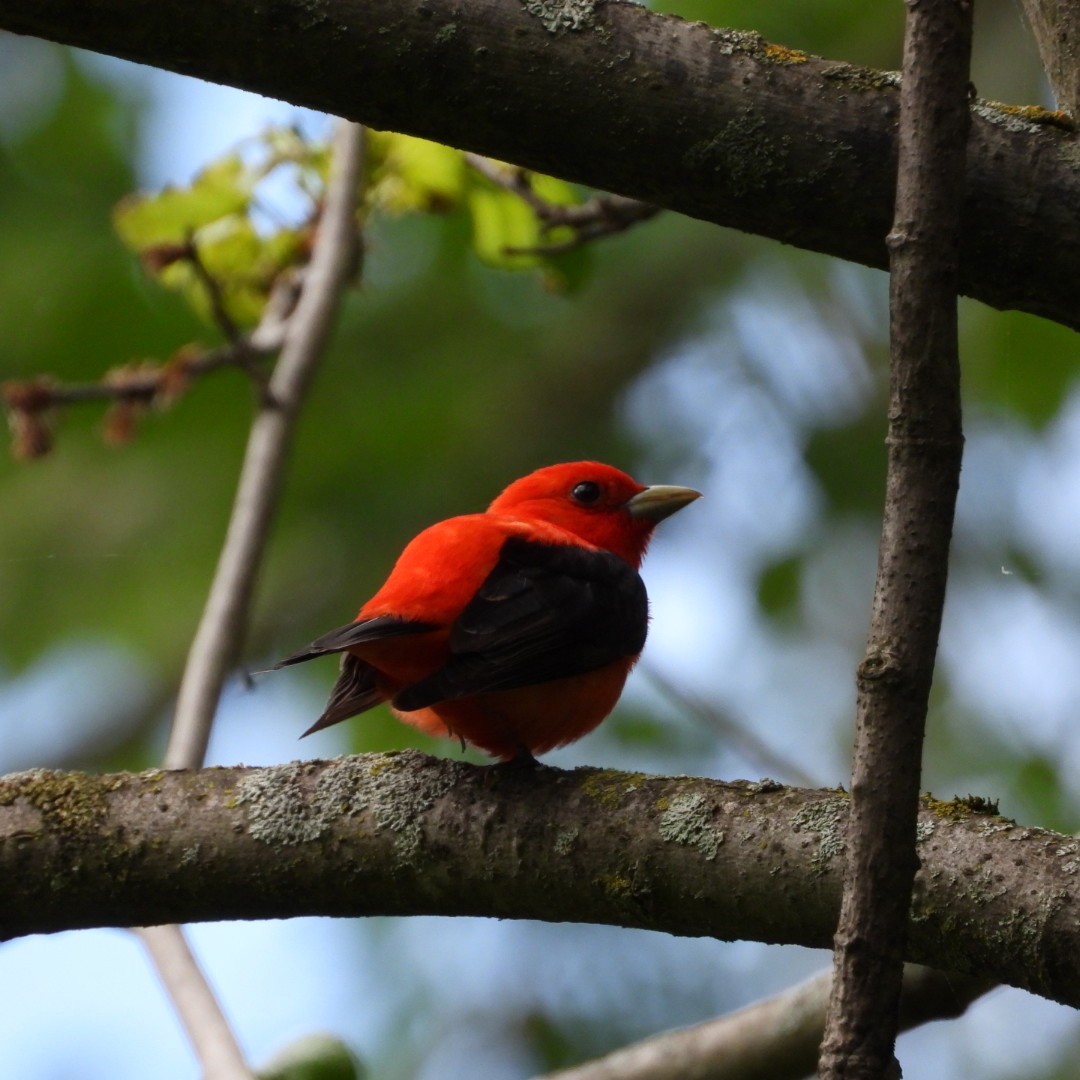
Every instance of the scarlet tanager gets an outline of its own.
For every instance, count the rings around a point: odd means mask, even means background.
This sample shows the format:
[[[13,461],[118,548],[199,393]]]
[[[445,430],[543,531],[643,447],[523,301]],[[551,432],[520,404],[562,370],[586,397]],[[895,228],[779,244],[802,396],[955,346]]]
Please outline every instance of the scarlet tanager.
[[[278,668],[334,653],[342,654],[341,669],[324,711],[305,736],[387,701],[398,718],[430,734],[458,738],[504,760],[524,759],[578,739],[596,727],[614,707],[647,636],[647,593],[637,572],[656,524],[701,496],[691,488],[661,485],[646,487],[612,466],[586,461],[544,467],[509,485],[484,512],[454,517],[425,529],[406,546],[382,588],[361,608],[354,622],[329,632],[278,664]]]

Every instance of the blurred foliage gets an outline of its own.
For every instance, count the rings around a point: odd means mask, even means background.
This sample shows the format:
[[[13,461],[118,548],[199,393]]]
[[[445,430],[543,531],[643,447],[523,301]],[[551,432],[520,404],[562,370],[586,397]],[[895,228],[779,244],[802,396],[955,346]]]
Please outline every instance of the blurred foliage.
[[[200,170],[189,185],[124,197],[113,211],[113,224],[124,243],[138,255],[147,271],[165,287],[180,292],[208,323],[226,320],[237,328],[251,328],[258,322],[276,281],[288,270],[307,261],[329,163],[328,145],[302,137],[295,129],[274,127]],[[386,132],[372,132],[367,141],[367,180],[364,211],[376,210],[391,214],[466,212],[475,252],[486,264],[500,269],[542,270],[545,283],[555,291],[582,282],[582,260],[544,254],[544,248],[571,243],[575,232],[565,225],[547,228],[534,209],[515,193],[470,168],[463,152],[418,138]],[[261,192],[287,171],[293,202],[308,204],[298,223],[275,222],[260,228]],[[541,201],[553,207],[573,206],[581,201],[573,186],[559,179],[522,172],[522,180]]]
[[[594,457],[624,465],[648,480],[692,483],[707,489],[699,512],[663,532],[684,545],[660,586],[679,590],[687,627],[664,658],[698,697],[709,697],[828,784],[845,780],[853,671],[865,632],[883,487],[886,329],[883,276],[670,215],[563,256],[505,254],[558,241],[517,198],[467,167],[459,151],[379,132],[373,138],[365,263],[301,425],[244,655],[254,668],[347,619],[379,583],[404,539],[438,518],[483,507],[508,480],[549,461]],[[54,453],[29,465],[0,458],[0,747],[13,764],[152,765],[220,544],[254,401],[249,381],[233,370],[195,381],[175,408],[149,416],[122,450],[97,437],[105,409],[87,404],[57,414]],[[276,277],[303,259],[327,163],[319,146],[281,128],[263,133],[168,192],[135,197],[137,137],[149,137],[147,107],[58,48],[37,69],[43,105],[20,126],[0,127],[0,378],[96,382],[113,369],[220,339],[190,257],[172,258],[188,243],[224,290],[232,319],[250,326]],[[1000,800],[1003,814],[1074,831],[1080,814],[1072,773],[1076,701],[1057,687],[1073,667],[1063,646],[1035,674],[1003,664],[997,643],[1050,627],[1080,637],[1080,596],[1067,544],[1054,547],[1036,529],[1042,516],[1069,521],[1071,428],[1080,358],[1076,335],[1039,319],[963,303],[961,328],[969,444],[950,598],[966,637],[954,648],[949,624],[932,703],[925,784],[944,797],[971,792]],[[659,6],[841,60],[898,67],[903,10],[839,2],[761,6],[691,0]],[[591,1012],[568,991],[555,1003],[492,1002],[486,1024],[552,1065],[667,1023],[695,1021],[693,991],[664,987],[650,1011],[640,1008],[646,971],[628,1001]],[[675,771],[758,773],[670,702],[631,700],[595,734],[591,759]],[[974,76],[982,95],[1035,102],[1044,92],[1034,54],[1010,4],[982,4]],[[405,1007],[453,1008],[442,992],[400,991],[410,974],[395,956],[386,959],[388,994],[405,1002],[391,1035],[400,1074],[417,1074],[439,1041]],[[355,750],[415,745],[450,753],[378,710],[343,729]],[[67,652],[92,644],[121,652],[144,676],[63,682]],[[1049,507],[1024,501],[1036,467],[1058,461]],[[732,1002],[762,990],[739,968],[717,975]],[[284,176],[302,195],[283,216],[262,190]],[[561,181],[538,177],[537,192],[558,205],[583,197]],[[1027,701],[977,691],[992,678],[1032,688]],[[333,680],[328,664],[290,677],[319,695]],[[992,621],[971,597],[989,596],[1013,614]],[[583,958],[582,983],[612,964]],[[52,677],[52,694],[17,696]]]
[[[725,280],[741,242],[674,219],[620,240],[605,258],[626,266],[587,285],[574,304],[549,291],[542,275],[507,275],[478,261],[465,240],[476,232],[461,185],[460,155],[411,140],[377,136],[372,197],[395,210],[420,201],[413,172],[423,154],[453,156],[462,213],[378,217],[369,230],[364,293],[351,299],[300,434],[286,502],[266,571],[250,653],[262,659],[349,615],[383,574],[402,538],[441,516],[484,505],[507,480],[544,462],[578,456],[626,460],[630,443],[610,409],[628,379],[647,365],[707,303],[707,285]],[[104,410],[94,405],[68,408],[56,417],[57,449],[31,468],[0,460],[6,526],[0,540],[0,662],[20,672],[55,641],[88,637],[125,644],[168,686],[175,685],[220,541],[253,403],[243,376],[228,371],[194,383],[179,406],[144,423],[138,441],[119,453],[92,436]],[[6,238],[0,265],[0,378],[44,376],[91,383],[113,368],[150,356],[169,356],[190,341],[214,344],[215,335],[186,304],[141,274],[110,231],[113,206],[121,233],[136,247],[176,241],[187,230],[219,226],[218,213],[251,215],[254,189],[271,168],[296,163],[302,152],[277,131],[263,138],[255,162],[236,156],[202,171],[189,186],[135,200],[132,165],[138,111],[60,50],[57,101],[39,123],[5,147],[0,184]],[[386,719],[357,735],[365,746],[401,744],[403,730]],[[124,746],[123,764],[134,765],[131,740],[112,732],[101,748]],[[545,196],[566,201],[569,186],[546,180]],[[158,716],[143,716],[145,737],[155,738]],[[439,211],[454,208],[444,179]],[[300,164],[317,173],[317,158]],[[472,188],[492,187],[477,175]]]

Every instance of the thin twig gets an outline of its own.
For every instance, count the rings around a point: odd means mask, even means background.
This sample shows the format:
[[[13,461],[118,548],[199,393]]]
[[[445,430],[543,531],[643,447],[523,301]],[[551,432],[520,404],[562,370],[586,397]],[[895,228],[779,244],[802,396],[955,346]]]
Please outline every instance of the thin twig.
[[[283,471],[298,412],[325,348],[345,288],[355,269],[358,244],[356,217],[357,197],[362,171],[363,130],[342,120],[334,137],[331,172],[317,238],[298,301],[284,322],[275,303],[252,338],[264,345],[274,344],[282,332],[281,353],[252,426],[229,526],[205,609],[188,656],[164,762],[166,769],[193,768],[202,765],[221,690],[246,628],[252,592],[281,487]],[[206,1080],[251,1080],[251,1075],[212,989],[199,967],[180,926],[160,926],[139,931],[200,1059]]]
[[[595,239],[619,233],[656,215],[661,208],[639,200],[619,195],[597,195],[583,203],[569,205],[553,203],[540,196],[532,185],[528,171],[516,166],[506,166],[479,155],[467,152],[464,159],[472,168],[494,184],[522,199],[536,214],[545,233],[564,226],[574,230],[574,235],[563,241],[526,248],[506,247],[503,252],[508,255],[554,255],[573,250]]]
[[[228,341],[235,345],[241,338],[240,331],[227,309],[221,285],[209,271],[202,260],[193,235],[189,235],[186,245],[186,256],[196,276],[202,285],[207,295],[213,317],[219,328]]]
[[[209,984],[190,947],[182,927],[174,925],[163,925],[135,930],[151,958],[161,981],[189,1037],[202,1069],[203,1080],[252,1080],[252,1073]]]
[[[834,978],[819,1073],[822,1080],[882,1080],[900,1075],[894,1055],[897,1009],[916,858],[916,826],[923,736],[945,596],[950,542],[963,445],[956,311],[960,223],[970,116],[968,100],[972,18],[971,0],[907,0],[895,217],[890,235],[890,391],[886,495],[876,584],[866,654],[858,669],[856,730],[842,908],[834,943]]]
[[[229,526],[210,593],[185,668],[164,763],[166,768],[194,768],[202,763],[221,689],[238,651],[247,621],[253,586],[278,498],[286,458],[299,409],[326,344],[345,287],[354,270],[357,250],[356,195],[360,180],[362,135],[355,125],[343,124],[336,135],[332,158],[336,170],[329,183],[317,239],[300,298],[286,328],[283,349],[267,388],[271,401],[261,409],[252,426]]]
[[[100,382],[69,384],[43,377],[24,380],[8,380],[0,384],[0,399],[8,408],[41,411],[71,404],[112,401],[137,401],[149,404],[168,391],[178,378],[188,379],[212,373],[227,367],[245,368],[250,360],[270,356],[280,345],[269,343],[257,345],[250,339],[241,339],[234,343],[202,351],[186,346],[171,359],[161,364],[149,362],[119,368],[108,374]]]
[[[52,426],[57,407],[90,402],[112,402],[105,424],[106,437],[113,441],[125,441],[132,429],[134,420],[146,407],[170,405],[185,391],[193,378],[229,367],[241,369],[266,398],[266,380],[257,362],[279,350],[282,338],[281,321],[274,308],[274,296],[290,292],[280,281],[267,304],[267,314],[254,332],[228,345],[204,351],[185,345],[163,364],[151,361],[128,363],[109,372],[100,382],[87,384],[63,384],[43,375],[27,380],[10,380],[0,383],[0,404],[6,409],[11,432],[13,457],[23,460],[35,459],[48,453],[53,445]]]
[[[787,1080],[799,1080],[813,1071],[824,1022],[832,976],[827,970],[781,993],[714,1020],[652,1037],[581,1065],[549,1074],[543,1080]],[[977,999],[995,986],[991,981],[962,975],[950,975],[917,965],[905,965],[900,1026],[904,1031],[933,1020],[958,1017]]]
[[[194,242],[189,241],[184,253],[208,293],[214,317],[229,343],[209,350],[187,345],[180,348],[166,362],[136,361],[113,368],[98,383],[66,384],[47,376],[0,382],[0,405],[7,410],[15,457],[25,459],[42,456],[52,448],[52,416],[59,407],[94,402],[110,402],[114,405],[106,420],[106,432],[116,434],[117,418],[128,420],[145,407],[171,405],[195,378],[230,367],[243,371],[258,389],[264,404],[268,399],[267,378],[259,363],[282,349],[285,327],[300,295],[293,275],[281,274],[270,291],[259,326],[244,336],[226,311],[219,283],[210,275],[198,255]]]
[[[725,744],[733,746],[759,768],[775,771],[786,782],[808,787],[818,786],[819,781],[791,759],[775,751],[751,731],[718,708],[681,688],[648,663],[639,666],[638,670],[665,696],[678,707],[696,718],[723,738]]]

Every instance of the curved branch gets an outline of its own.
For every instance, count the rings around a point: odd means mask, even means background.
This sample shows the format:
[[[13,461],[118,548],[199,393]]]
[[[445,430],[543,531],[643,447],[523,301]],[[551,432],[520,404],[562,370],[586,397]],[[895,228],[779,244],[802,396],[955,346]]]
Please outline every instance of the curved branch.
[[[596,1060],[545,1075],[536,1080],[758,1080],[801,1080],[814,1072],[833,975],[828,970],[779,993],[711,1021],[663,1033],[619,1049]],[[902,1032],[931,1021],[962,1016],[970,1004],[993,987],[992,983],[916,965],[906,965],[901,995],[899,1027]]]
[[[0,28],[31,34],[263,93],[384,128],[415,134],[796,245],[884,269],[894,193],[899,76],[821,60],[748,34],[711,28],[615,0],[477,0],[465,6],[455,0],[275,1],[164,0],[153,4],[138,0],[0,0]],[[1080,302],[1073,284],[1080,257],[1080,177],[1075,136],[1066,117],[1035,108],[1009,108],[979,101],[973,108],[960,273],[961,291],[999,308],[1019,308],[1080,328]]]
[[[95,926],[310,915],[449,914],[596,922],[698,935],[828,948],[837,917],[848,797],[845,793],[585,769],[530,771],[474,766],[407,752],[292,763],[258,770],[244,767],[97,776],[36,770],[0,779],[0,937]],[[1080,841],[984,814],[971,801],[927,802],[919,815],[920,862],[909,928],[908,959],[1019,986],[1060,1002],[1080,1006]]]

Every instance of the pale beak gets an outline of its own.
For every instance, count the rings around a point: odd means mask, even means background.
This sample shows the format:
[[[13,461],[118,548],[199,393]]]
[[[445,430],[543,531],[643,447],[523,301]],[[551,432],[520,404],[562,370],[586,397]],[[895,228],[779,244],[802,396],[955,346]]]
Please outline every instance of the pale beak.
[[[671,485],[653,485],[646,488],[625,503],[625,507],[633,517],[646,519],[656,522],[663,520],[702,496],[701,492],[690,488]]]

